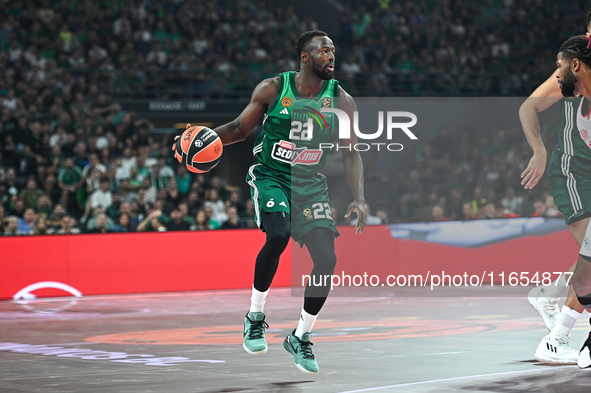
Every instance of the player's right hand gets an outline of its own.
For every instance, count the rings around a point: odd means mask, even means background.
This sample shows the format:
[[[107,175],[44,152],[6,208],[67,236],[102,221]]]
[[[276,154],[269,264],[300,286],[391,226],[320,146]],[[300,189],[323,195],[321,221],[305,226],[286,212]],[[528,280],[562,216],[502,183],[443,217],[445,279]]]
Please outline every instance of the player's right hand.
[[[538,183],[542,177],[544,173],[546,165],[547,155],[544,151],[544,153],[535,153],[530,160],[528,165],[526,169],[522,172],[521,177],[522,178],[521,185],[524,185],[524,189],[533,189]]]
[[[172,151],[175,152],[176,148],[176,142],[180,137],[182,135],[178,135],[176,136],[175,136],[172,147]],[[191,128],[191,124],[189,123],[188,122],[185,129],[187,129]]]

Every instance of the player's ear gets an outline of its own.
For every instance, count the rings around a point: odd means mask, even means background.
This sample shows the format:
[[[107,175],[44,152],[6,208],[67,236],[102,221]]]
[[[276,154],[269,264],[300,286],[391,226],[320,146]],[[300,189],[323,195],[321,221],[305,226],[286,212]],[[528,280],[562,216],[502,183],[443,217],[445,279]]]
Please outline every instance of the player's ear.
[[[305,62],[308,62],[309,58],[309,53],[305,52],[301,52],[300,55],[301,60]]]
[[[572,60],[571,65],[571,69],[573,72],[577,72],[580,70],[581,64],[579,60],[579,59],[576,58]]]

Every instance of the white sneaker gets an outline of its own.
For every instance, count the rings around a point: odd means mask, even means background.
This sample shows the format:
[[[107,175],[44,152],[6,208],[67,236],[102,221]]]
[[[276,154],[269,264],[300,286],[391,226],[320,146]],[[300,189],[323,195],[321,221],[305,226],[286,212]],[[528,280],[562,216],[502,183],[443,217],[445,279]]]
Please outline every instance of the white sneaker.
[[[560,310],[558,304],[559,298],[544,297],[545,289],[542,285],[538,287],[535,287],[528,292],[528,301],[532,306],[541,316],[548,330],[552,331],[556,323]]]
[[[534,357],[540,362],[551,364],[577,364],[579,357],[579,352],[569,346],[569,338],[565,335],[557,335],[554,339],[547,335],[541,341],[536,350]]]

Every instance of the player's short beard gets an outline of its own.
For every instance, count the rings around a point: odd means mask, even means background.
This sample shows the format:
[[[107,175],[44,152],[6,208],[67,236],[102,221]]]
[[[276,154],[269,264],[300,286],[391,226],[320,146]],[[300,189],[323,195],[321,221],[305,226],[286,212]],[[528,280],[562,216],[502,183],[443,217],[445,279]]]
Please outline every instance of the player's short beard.
[[[321,68],[321,66],[316,63],[312,57],[310,57],[312,64],[312,69],[313,73],[321,79],[324,80],[329,80],[333,78],[333,72],[329,71],[325,68]]]
[[[569,69],[568,73],[565,76],[562,80],[560,84],[561,91],[564,97],[571,97],[575,96],[576,85],[578,81],[575,75],[572,70]]]

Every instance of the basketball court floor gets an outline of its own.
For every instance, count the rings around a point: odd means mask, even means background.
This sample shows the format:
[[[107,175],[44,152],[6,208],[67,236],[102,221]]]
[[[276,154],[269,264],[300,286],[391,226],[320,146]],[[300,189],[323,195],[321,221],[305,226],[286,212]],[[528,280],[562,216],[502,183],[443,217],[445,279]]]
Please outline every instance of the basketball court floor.
[[[290,288],[272,288],[265,309],[270,327],[267,331],[269,352],[258,356],[248,355],[241,346],[242,321],[249,304],[250,290],[95,296],[76,298],[49,298],[24,301],[0,301],[0,392],[282,392],[572,392],[590,392],[591,372],[572,366],[551,366],[538,363],[533,357],[536,346],[546,332],[540,319],[524,297],[528,288],[519,288],[499,296],[495,291],[426,293],[382,291],[360,297],[330,297],[316,325],[313,349],[320,365],[320,373],[315,376],[303,374],[294,366],[292,357],[282,348],[281,341],[296,326],[302,298],[291,296]],[[588,334],[588,316],[584,314],[575,327],[570,341],[577,350]]]

